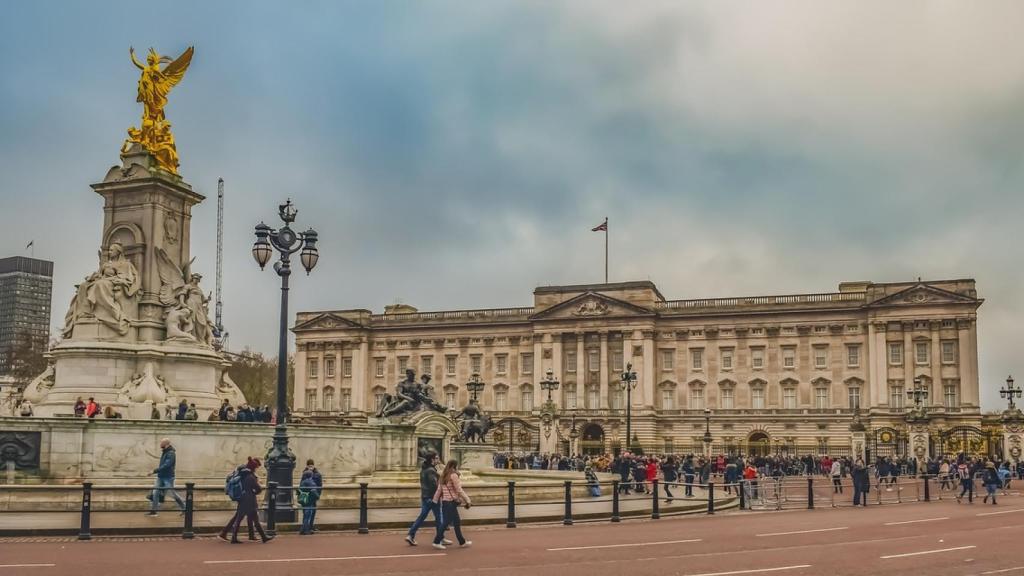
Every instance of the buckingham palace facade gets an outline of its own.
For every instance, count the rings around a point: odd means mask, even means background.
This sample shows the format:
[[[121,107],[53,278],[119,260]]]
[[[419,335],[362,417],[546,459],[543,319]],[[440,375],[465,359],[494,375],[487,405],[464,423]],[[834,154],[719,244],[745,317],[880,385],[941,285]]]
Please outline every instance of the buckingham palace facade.
[[[424,312],[403,304],[388,306],[382,315],[361,309],[299,313],[293,331],[296,337],[295,412],[302,419],[366,421],[409,368],[432,375],[435,399],[451,408],[460,409],[470,397],[466,384],[475,373],[486,383],[479,402],[497,423],[489,440],[516,452],[538,448],[547,393],[540,387],[548,372],[561,384],[551,397],[556,408],[554,430],[563,451],[614,452],[625,445],[626,396],[619,377],[629,363],[638,378],[631,395],[634,441],[649,452],[700,452],[707,407],[715,452],[850,454],[850,425],[855,413],[868,428],[870,449],[878,455],[906,452],[907,411],[916,405],[906,392],[924,388],[930,427],[939,432],[960,427],[980,428],[977,322],[978,297],[973,279],[892,283],[846,282],[830,293],[667,301],[651,281],[538,287],[529,307]]]

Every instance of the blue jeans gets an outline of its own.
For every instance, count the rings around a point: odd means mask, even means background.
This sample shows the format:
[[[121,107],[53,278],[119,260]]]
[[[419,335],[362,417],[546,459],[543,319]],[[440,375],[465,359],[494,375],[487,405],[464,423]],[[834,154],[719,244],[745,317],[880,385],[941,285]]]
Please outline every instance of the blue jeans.
[[[415,538],[416,533],[426,520],[427,516],[432,512],[434,517],[435,525],[440,525],[440,505],[436,503],[430,498],[423,498],[421,504],[421,510],[418,516],[409,529],[409,536]]]
[[[173,488],[174,484],[174,477],[166,478],[157,477],[155,481],[154,488],[151,494],[151,512],[156,512],[165,492],[169,491],[180,509],[184,512],[185,506],[183,501]]]
[[[316,502],[302,507],[302,523],[300,531],[300,534],[312,534],[314,522],[317,507],[316,506]]]

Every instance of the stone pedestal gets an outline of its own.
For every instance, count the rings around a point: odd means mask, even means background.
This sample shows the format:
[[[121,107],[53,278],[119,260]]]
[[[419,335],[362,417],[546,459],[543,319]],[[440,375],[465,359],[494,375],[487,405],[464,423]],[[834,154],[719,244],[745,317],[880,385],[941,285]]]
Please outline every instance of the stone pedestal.
[[[1001,419],[1003,426],[1003,459],[1011,461],[1015,465],[1024,458],[1024,414],[1019,409],[1006,411]]]
[[[451,457],[459,461],[461,469],[473,472],[491,470],[494,468],[494,456],[497,450],[495,447],[489,444],[483,444],[454,442],[450,444]]]
[[[927,424],[910,425],[910,449],[911,453],[917,460],[919,464],[927,462],[931,458],[930,449],[930,433]]]

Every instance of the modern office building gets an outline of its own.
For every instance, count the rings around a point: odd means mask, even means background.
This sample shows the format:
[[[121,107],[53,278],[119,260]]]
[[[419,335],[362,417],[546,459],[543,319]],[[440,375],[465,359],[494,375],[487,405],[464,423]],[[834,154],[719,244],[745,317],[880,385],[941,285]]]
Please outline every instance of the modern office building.
[[[51,307],[53,262],[21,256],[0,259],[0,376],[9,375],[16,367],[17,357],[11,354],[13,350],[40,349],[45,351],[48,344]]]

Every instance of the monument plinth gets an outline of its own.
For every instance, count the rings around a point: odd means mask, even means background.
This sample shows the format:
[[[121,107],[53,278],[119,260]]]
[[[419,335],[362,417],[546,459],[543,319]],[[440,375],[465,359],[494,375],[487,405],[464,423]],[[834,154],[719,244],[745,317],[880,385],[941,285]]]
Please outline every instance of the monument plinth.
[[[225,372],[229,365],[214,347],[213,326],[208,316],[208,297],[200,287],[201,276],[191,272],[190,228],[192,208],[204,200],[178,173],[177,152],[163,110],[169,90],[182,78],[193,53],[191,48],[177,60],[161,69],[162,57],[151,50],[146,67],[132,59],[142,71],[138,99],[145,104],[141,130],[128,129],[129,137],[121,149],[121,164],[110,168],[102,181],[91,186],[104,200],[98,267],[78,284],[64,321],[63,341],[50,351],[54,365],[26,388],[25,395],[40,416],[71,414],[77,399],[92,397],[102,406],[124,408],[126,417],[148,417],[183,399],[195,404],[202,418],[218,408],[224,397],[235,404],[245,400]]]

